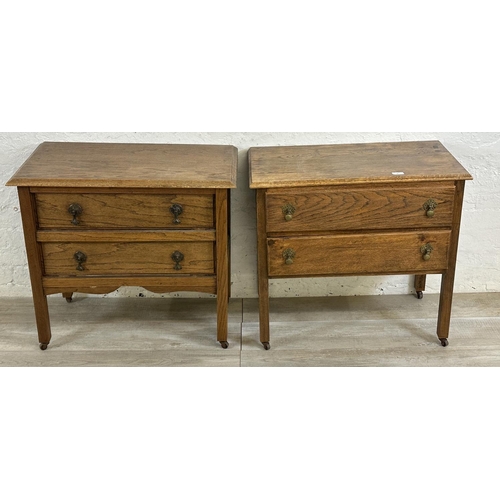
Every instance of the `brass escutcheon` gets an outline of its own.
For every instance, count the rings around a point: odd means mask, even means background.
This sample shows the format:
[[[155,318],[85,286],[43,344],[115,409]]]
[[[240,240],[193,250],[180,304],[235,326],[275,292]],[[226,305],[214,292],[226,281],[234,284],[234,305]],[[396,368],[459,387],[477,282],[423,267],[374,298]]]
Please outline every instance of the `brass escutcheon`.
[[[174,216],[174,224],[179,224],[181,223],[181,219],[180,221],[179,217],[183,212],[183,207],[179,204],[174,204],[170,207],[170,211]]]
[[[73,220],[70,222],[74,225],[79,225],[80,221],[76,218],[81,215],[83,211],[83,209],[80,205],[76,203],[72,203],[68,208],[68,212],[73,216]]]
[[[83,263],[86,262],[87,258],[86,254],[80,251],[77,251],[74,255],[74,259],[76,260],[78,264],[76,270],[80,271],[84,271]]]
[[[284,250],[282,254],[286,265],[290,265],[293,264],[293,258],[294,260],[296,254],[294,250],[290,248],[288,248]]]
[[[282,211],[284,215],[284,219],[288,222],[292,220],[294,214],[296,209],[295,208],[292,204],[287,203],[287,204],[282,207]]]
[[[435,213],[435,209],[436,209],[438,204],[433,198],[430,199],[424,203],[423,207],[426,212],[427,217],[429,217],[429,218],[433,217]]]
[[[174,270],[181,270],[182,268],[182,266],[180,264],[180,262],[184,260],[184,255],[179,251],[174,251],[171,257],[172,259],[175,263]]]
[[[431,256],[431,252],[433,251],[433,248],[430,243],[424,244],[426,245],[421,246],[420,250],[423,256],[423,260],[427,261],[430,260]]]

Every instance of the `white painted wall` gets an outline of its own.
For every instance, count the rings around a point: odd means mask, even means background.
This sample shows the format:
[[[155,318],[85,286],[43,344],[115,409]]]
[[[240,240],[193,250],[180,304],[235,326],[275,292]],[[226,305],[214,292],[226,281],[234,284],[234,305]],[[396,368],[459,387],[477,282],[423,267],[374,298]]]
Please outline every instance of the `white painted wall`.
[[[474,181],[467,182],[455,288],[455,292],[500,292],[500,133],[296,133],[0,133],[0,296],[29,296],[31,292],[16,189],[4,187],[5,183],[42,141],[135,142],[209,144],[231,144],[239,149],[238,189],[233,190],[231,222],[232,266],[232,297],[248,298],[257,296],[256,265],[256,228],[254,192],[248,188],[248,176],[247,149],[253,146],[373,142],[438,139],[458,160],[474,177]],[[412,278],[404,276],[382,276],[378,277],[318,278],[270,281],[271,296],[307,296],[412,293]],[[141,289],[123,288],[112,294],[120,296],[155,295]],[[428,292],[439,292],[440,276],[428,276]],[[191,296],[198,294],[182,293],[174,295]]]

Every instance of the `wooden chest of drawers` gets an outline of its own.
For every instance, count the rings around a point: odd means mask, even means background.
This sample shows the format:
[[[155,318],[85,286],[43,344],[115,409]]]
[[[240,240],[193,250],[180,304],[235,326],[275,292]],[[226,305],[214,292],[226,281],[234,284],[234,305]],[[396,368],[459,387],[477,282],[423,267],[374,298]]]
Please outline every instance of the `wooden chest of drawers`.
[[[154,292],[193,291],[217,294],[217,340],[227,348],[227,307],[229,292],[229,189],[236,187],[237,149],[230,146],[75,143],[42,143],[7,184],[18,187],[40,346],[46,350],[51,337],[46,295],[62,292],[69,302],[74,292],[106,294],[122,286],[140,286]]]
[[[275,278],[364,275],[414,274],[417,294],[421,299],[427,274],[443,274],[437,333],[442,345],[448,345],[448,337],[459,230],[465,180],[471,179],[470,175],[438,141],[423,142],[253,148],[249,149],[250,187],[257,190],[258,270],[259,285],[260,339],[266,349],[270,349],[268,279]]]

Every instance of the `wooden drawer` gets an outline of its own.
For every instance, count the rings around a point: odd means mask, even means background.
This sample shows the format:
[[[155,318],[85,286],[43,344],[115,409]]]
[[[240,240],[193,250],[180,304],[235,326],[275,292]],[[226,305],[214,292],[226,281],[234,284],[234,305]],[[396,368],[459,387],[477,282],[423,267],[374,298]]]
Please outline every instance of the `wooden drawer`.
[[[50,242],[42,243],[44,267],[44,274],[48,276],[128,275],[175,274],[183,275],[190,274],[214,274],[214,242],[150,241],[146,242],[82,242]],[[181,252],[183,258],[177,266],[172,257],[175,252]],[[75,255],[79,252],[83,253],[85,257],[79,261]]]
[[[88,192],[84,193],[47,193],[37,192],[36,197],[37,214],[39,227],[43,229],[58,228],[76,229],[123,228],[214,228],[214,215],[213,194],[150,194],[120,193],[108,194]],[[77,215],[75,220],[76,224],[72,223],[73,217],[69,212],[69,207],[75,204],[79,205],[82,210],[81,215]],[[174,222],[176,218],[171,210],[174,205],[179,205],[182,209],[182,213],[177,217],[178,223]]]
[[[452,212],[455,188],[453,184],[439,185],[430,183],[414,187],[378,187],[344,189],[340,188],[305,188],[298,190],[273,190],[266,195],[267,232],[323,231],[331,230],[428,228],[451,226]],[[433,216],[429,217],[424,206],[431,199],[436,203]],[[286,213],[292,216],[290,221],[285,220]]]
[[[346,275],[379,274],[422,274],[442,272],[447,269],[448,253],[451,231],[441,231],[361,234],[325,236],[271,238],[267,239],[268,249],[268,268],[270,277],[297,276]],[[432,246],[429,260],[424,260],[421,248],[428,243]],[[290,259],[289,264],[285,263],[286,258]]]

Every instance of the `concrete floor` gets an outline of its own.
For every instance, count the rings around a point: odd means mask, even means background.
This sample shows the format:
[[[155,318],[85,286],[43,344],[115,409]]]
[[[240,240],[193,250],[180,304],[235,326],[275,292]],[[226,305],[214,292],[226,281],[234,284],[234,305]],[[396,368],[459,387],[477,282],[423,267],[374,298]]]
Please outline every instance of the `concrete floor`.
[[[450,332],[450,346],[442,348],[436,337],[438,295],[425,295],[422,301],[411,295],[389,296],[299,298],[271,299],[271,350],[265,351],[259,341],[258,326],[258,301],[254,299],[231,299],[229,312],[229,348],[224,351],[216,341],[216,311],[214,299],[119,298],[100,298],[75,295],[73,303],[69,304],[59,296],[49,297],[53,340],[46,351],[41,351],[38,346],[32,301],[28,298],[3,298],[0,304],[0,366],[121,366],[189,366],[200,367],[309,366],[313,367],[332,366],[354,367],[421,366],[500,366],[500,293],[455,294]]]

